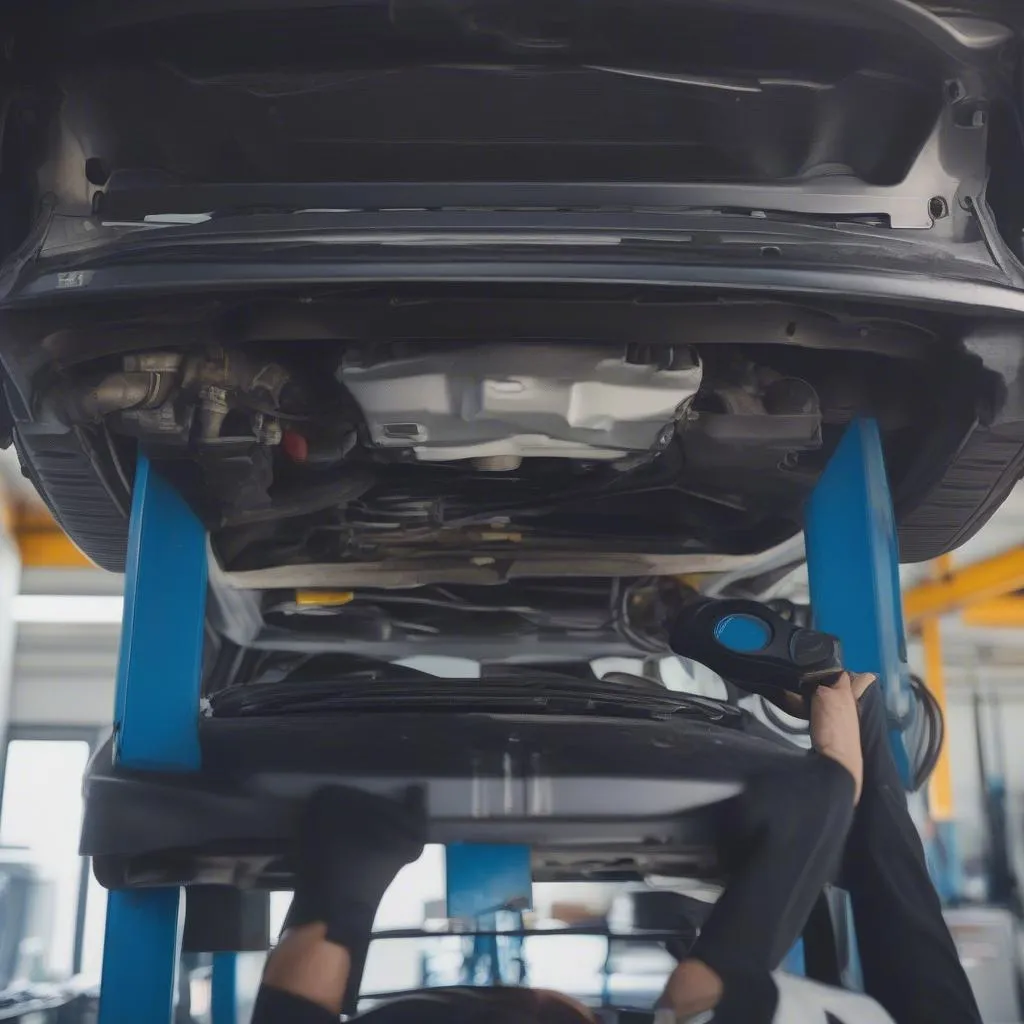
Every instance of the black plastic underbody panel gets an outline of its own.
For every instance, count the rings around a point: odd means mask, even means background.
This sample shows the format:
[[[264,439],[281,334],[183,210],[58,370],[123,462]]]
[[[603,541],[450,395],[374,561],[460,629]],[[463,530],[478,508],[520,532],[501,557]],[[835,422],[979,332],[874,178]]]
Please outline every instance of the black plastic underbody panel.
[[[713,877],[716,869],[716,805],[742,789],[743,780],[804,754],[789,745],[687,718],[653,721],[591,717],[381,713],[203,720],[200,725],[204,769],[198,776],[133,775],[111,769],[109,743],[95,757],[87,778],[82,853],[93,856],[100,882],[113,887],[221,882],[286,889],[293,879],[287,857],[303,800],[323,785],[344,784],[400,798],[418,790],[426,804],[431,842],[486,841],[527,843],[533,847],[537,879],[591,877],[650,872]]]
[[[26,473],[60,525],[80,549],[102,568],[114,572],[124,572],[131,498],[122,485],[108,483],[81,430],[71,429],[64,433],[18,434],[17,450]]]
[[[1001,410],[1002,395],[989,395],[980,366],[977,373],[951,375],[953,386],[943,420],[926,431],[931,440],[917,439],[908,453],[892,460],[894,499],[902,562],[923,561],[954,549],[983,525],[1009,492],[1024,466],[1024,409],[1010,386],[1011,408]],[[15,442],[30,477],[72,539],[103,568],[123,572],[130,500],[125,480],[120,479],[109,456],[109,437],[81,428],[54,434],[52,424],[26,422],[27,412],[15,417]],[[871,295],[884,284],[890,292],[902,290],[905,303],[936,308],[936,296],[919,290],[924,287],[941,294],[951,316],[964,317],[968,295],[981,311],[986,303],[999,303],[998,312],[1020,311],[1020,291],[920,272],[915,276],[816,269],[769,264],[753,268],[738,265],[700,270],[715,287],[738,293],[743,283],[764,287],[762,298],[779,292],[788,280],[787,300],[814,281],[814,288],[838,295]],[[90,294],[114,311],[122,301],[123,275],[137,271],[162,275],[201,272],[208,287],[217,267],[207,262],[99,268],[90,280]],[[630,271],[648,286],[653,275],[672,272],[695,280],[698,267],[669,266],[663,262],[657,266],[603,266],[602,274]],[[52,310],[72,302],[68,289],[57,289],[46,299],[48,332],[59,337],[61,320]],[[1002,348],[1020,350],[1016,321],[1006,320],[999,329]],[[579,275],[583,268],[579,263],[543,264],[545,272]],[[262,265],[249,263],[230,268],[233,274],[250,275],[246,288],[252,287]],[[489,271],[506,275],[531,267],[507,258]],[[788,320],[766,319],[766,339],[774,344]],[[23,324],[21,344],[36,354],[41,345],[27,343],[36,336]],[[1019,376],[1019,353],[1016,365],[1003,367],[999,375]],[[82,358],[83,352],[61,351],[64,361]],[[960,318],[948,327],[953,334],[966,329]],[[123,459],[123,475],[131,476],[131,457]],[[131,308],[143,321],[156,313]],[[165,281],[152,286],[159,292],[172,286]],[[467,264],[452,265],[463,275],[469,272]],[[345,268],[331,263],[331,274],[340,274]],[[79,317],[84,324],[90,315],[84,306]],[[77,314],[70,308],[64,313],[72,323]],[[655,327],[645,318],[638,326],[648,329]],[[36,276],[27,285],[37,285],[44,278]],[[891,305],[893,294],[879,293]],[[811,347],[828,347],[821,339]]]
[[[925,561],[957,548],[982,528],[1024,473],[1024,422],[1010,422],[993,427],[975,426],[937,481],[922,495],[912,509],[897,509],[900,559],[904,563]]]
[[[918,496],[910,508],[896,508],[901,562],[921,562],[955,549],[984,525],[1024,472],[1024,437],[1018,424],[997,431],[975,426],[949,464],[931,467],[936,477],[933,487]],[[94,460],[75,432],[57,437],[21,438],[18,449],[36,487],[70,538],[102,568],[116,572],[124,572],[128,530],[127,495],[118,495],[106,485]]]

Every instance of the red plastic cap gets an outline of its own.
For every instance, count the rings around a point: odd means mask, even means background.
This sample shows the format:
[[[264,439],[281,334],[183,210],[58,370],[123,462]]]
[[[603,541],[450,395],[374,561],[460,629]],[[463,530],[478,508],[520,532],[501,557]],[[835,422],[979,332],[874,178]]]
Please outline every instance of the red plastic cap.
[[[285,453],[293,462],[302,463],[307,461],[309,453],[309,447],[307,439],[301,434],[291,430],[286,430],[283,434],[281,445]]]

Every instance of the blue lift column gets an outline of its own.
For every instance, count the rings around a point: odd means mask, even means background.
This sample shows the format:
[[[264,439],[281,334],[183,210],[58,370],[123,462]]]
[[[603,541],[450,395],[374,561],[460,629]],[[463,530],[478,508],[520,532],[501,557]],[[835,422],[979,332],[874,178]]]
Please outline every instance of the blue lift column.
[[[890,719],[890,742],[905,785],[910,779],[909,761],[901,727],[910,713],[911,703],[898,568],[898,547],[893,511],[878,427],[874,420],[863,419],[851,423],[820,479],[807,506],[805,522],[806,554],[815,627],[841,638],[845,663],[852,671],[876,673],[883,690]]]
[[[848,427],[810,498],[805,513],[805,542],[814,626],[841,638],[845,665],[853,671],[877,673],[890,718],[890,744],[905,787],[910,779],[909,760],[901,727],[911,707],[898,564],[898,545],[893,511],[878,427],[874,420],[857,420]],[[846,930],[852,955],[843,972],[845,984],[853,988],[863,987],[848,897],[845,912],[832,925]]]
[[[198,722],[207,578],[206,533],[201,523],[174,488],[153,471],[147,458],[140,456],[137,463],[130,523],[125,584],[125,606],[118,671],[114,725],[114,759],[120,767],[139,771],[192,772],[200,767]],[[110,892],[108,903],[99,1016],[99,1024],[169,1024],[179,955],[182,893],[178,888]]]

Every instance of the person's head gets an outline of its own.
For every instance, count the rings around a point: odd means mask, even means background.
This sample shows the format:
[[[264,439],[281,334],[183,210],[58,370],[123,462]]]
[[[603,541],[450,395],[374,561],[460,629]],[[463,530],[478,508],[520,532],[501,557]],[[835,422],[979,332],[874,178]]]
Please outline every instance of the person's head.
[[[594,1024],[595,1018],[587,1008],[570,997],[554,991],[511,988],[500,990],[493,990],[498,996],[499,1009],[497,1014],[491,1013],[473,1020],[472,1024],[482,1024],[486,1021],[503,1024]],[[494,1007],[489,1007],[487,1011],[493,1011]]]
[[[587,1008],[569,997],[556,992],[523,988],[459,988],[428,991],[408,999],[399,999],[376,1009],[367,1018],[367,1024],[437,1024],[594,1024],[595,1018]]]

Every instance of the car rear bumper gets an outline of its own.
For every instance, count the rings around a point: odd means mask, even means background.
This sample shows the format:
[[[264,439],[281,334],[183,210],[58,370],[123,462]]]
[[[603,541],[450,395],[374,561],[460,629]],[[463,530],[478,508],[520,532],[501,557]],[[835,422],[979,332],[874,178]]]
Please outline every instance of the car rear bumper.
[[[533,847],[536,878],[617,877],[657,874],[715,875],[719,806],[743,788],[743,780],[801,755],[800,751],[729,728],[681,719],[667,721],[543,716],[380,714],[203,720],[200,727],[204,767],[200,774],[177,776],[126,773],[112,766],[110,742],[97,753],[88,771],[82,853],[93,856],[99,881],[113,888],[218,882],[287,889],[292,880],[288,856],[303,801],[321,786],[342,784],[401,798],[414,791],[426,806],[430,842],[470,841],[524,843]]]

